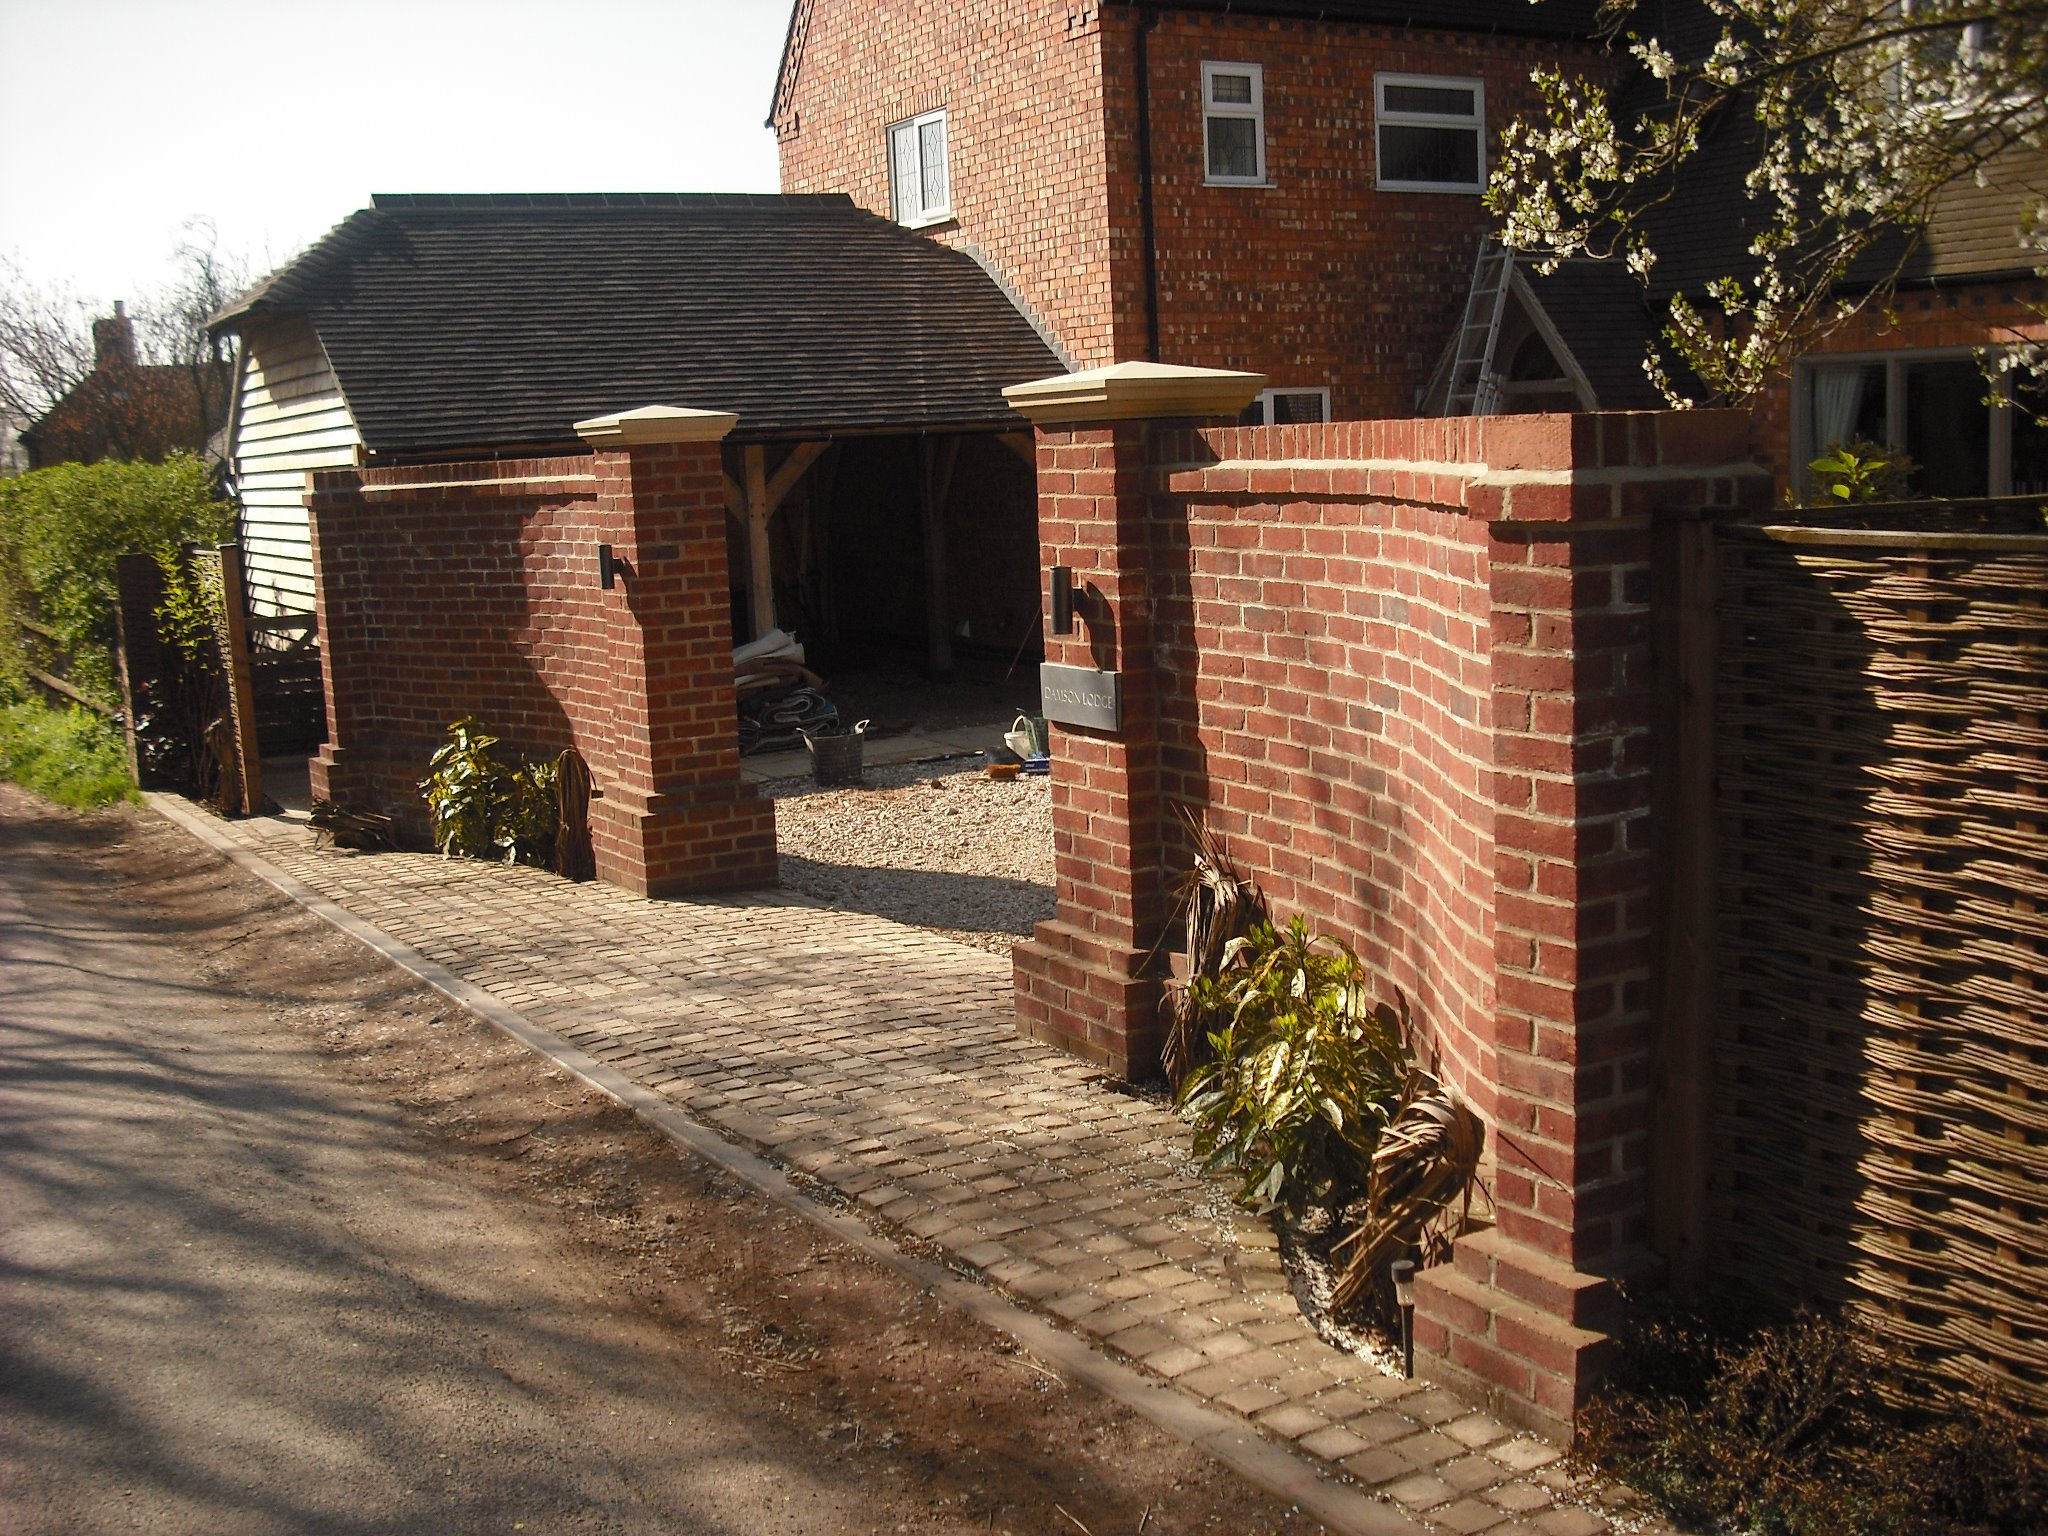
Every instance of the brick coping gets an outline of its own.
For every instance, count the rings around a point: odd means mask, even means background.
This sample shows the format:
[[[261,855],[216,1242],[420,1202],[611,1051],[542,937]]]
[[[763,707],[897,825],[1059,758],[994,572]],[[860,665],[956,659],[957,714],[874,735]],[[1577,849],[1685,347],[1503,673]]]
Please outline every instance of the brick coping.
[[[780,893],[654,902],[608,886],[568,884],[540,871],[418,855],[317,851],[305,822],[281,816],[221,824],[161,795],[149,797],[168,818],[316,897],[473,989],[485,1006],[553,1036],[642,1092],[852,1200],[871,1221],[934,1245],[954,1265],[1193,1399],[1230,1413],[1357,1482],[1429,1528],[1507,1536],[1596,1536],[1613,1522],[1574,1501],[1555,1446],[1474,1410],[1459,1393],[1424,1380],[1402,1381],[1321,1342],[1299,1315],[1268,1226],[1234,1207],[1187,1159],[1183,1128],[1163,1104],[1111,1090],[1087,1065],[1012,1033],[1007,960],[913,928]]]

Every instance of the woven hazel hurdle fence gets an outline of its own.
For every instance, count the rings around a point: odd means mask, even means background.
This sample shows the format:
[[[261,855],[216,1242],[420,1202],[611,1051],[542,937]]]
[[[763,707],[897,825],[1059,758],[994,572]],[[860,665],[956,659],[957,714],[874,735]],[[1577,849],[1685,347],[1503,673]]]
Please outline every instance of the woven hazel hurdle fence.
[[[1716,737],[1718,898],[1707,1217],[1712,1272],[1778,1298],[1846,1302],[1935,1391],[1992,1392],[2034,1412],[2048,1410],[2048,538],[2039,509],[1991,505],[1872,509],[1859,526],[1740,527],[1721,531]]]

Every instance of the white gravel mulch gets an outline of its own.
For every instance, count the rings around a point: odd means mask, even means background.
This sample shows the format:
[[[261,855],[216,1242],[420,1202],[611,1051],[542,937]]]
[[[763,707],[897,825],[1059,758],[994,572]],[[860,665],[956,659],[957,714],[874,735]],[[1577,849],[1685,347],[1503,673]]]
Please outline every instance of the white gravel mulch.
[[[762,787],[775,801],[783,885],[834,906],[878,915],[936,932],[1000,954],[1055,912],[1053,850],[1048,777],[1026,775],[1013,782],[990,781],[979,759],[953,759],[944,762],[869,768],[859,789],[818,790],[808,778],[774,781]]]

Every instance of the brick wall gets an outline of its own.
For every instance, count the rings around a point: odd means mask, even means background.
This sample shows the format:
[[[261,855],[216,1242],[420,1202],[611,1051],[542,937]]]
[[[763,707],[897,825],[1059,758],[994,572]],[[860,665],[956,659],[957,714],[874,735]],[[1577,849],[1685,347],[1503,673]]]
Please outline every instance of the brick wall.
[[[1112,356],[1110,238],[1105,199],[1101,67],[1094,0],[1017,0],[1000,8],[933,4],[926,0],[812,0],[797,87],[776,113],[783,192],[842,192],[883,217],[892,216],[885,128],[924,111],[947,108],[952,203],[957,221],[933,230],[946,243],[972,242],[985,252],[1076,357],[1098,362]]]
[[[599,793],[590,810],[600,877],[649,894],[774,883],[773,807],[740,783],[731,674],[722,480],[715,443],[600,452],[581,457],[317,473],[309,510],[327,689],[329,740],[313,764],[314,794],[383,809],[423,836],[427,818],[416,785],[451,721],[473,714],[502,742],[501,758],[551,756],[573,744],[588,761]],[[619,589],[598,586],[598,544],[609,543],[632,571]]]
[[[1256,17],[1160,12],[1146,38],[1162,359],[1269,373],[1275,386],[1330,386],[1339,418],[1408,412],[1458,312],[1485,217],[1476,195],[1378,191],[1374,183],[1373,76],[1378,70],[1481,78],[1488,135],[1535,104],[1530,69],[1562,58],[1593,71],[1608,67],[1594,50],[1551,41]],[[890,215],[885,127],[930,108],[947,108],[954,220],[932,234],[983,250],[1083,368],[1148,355],[1138,149],[1139,9],[1055,0],[990,9],[905,0],[813,0],[794,90],[777,111],[785,192],[845,191],[864,207]],[[1269,187],[1204,186],[1200,64],[1206,59],[1262,64]]]
[[[1261,429],[1082,424],[1039,429],[1042,563],[1072,565],[1083,590],[1077,634],[1047,639],[1049,659],[1121,672],[1126,725],[1116,733],[1054,727],[1058,915],[1015,953],[1020,1028],[1123,1071],[1154,1064],[1160,1035],[1153,944],[1171,915],[1171,883],[1190,855],[1175,808],[1194,808],[1277,907],[1353,944],[1382,986],[1410,996],[1425,1048],[1486,1121],[1498,1228],[1434,1278],[1421,1332],[1442,1364],[1550,1425],[1568,1420],[1597,1364],[1604,1281],[1641,1267],[1647,1197],[1653,902],[1651,568],[1658,523],[1764,501],[1770,482],[1746,457],[1746,417],[1702,413],[1388,421]]]
[[[1492,222],[1476,194],[1380,191],[1375,185],[1374,76],[1382,72],[1477,78],[1484,82],[1484,121],[1489,141],[1513,118],[1539,110],[1530,70],[1562,60],[1592,71],[1606,68],[1597,52],[1557,41],[1238,15],[1163,13],[1148,42],[1162,359],[1172,362],[1266,373],[1274,387],[1330,386],[1336,420],[1407,415],[1459,314],[1479,239]],[[1268,187],[1206,186],[1200,64],[1205,60],[1262,65]],[[1135,209],[1137,180],[1132,138],[1111,134],[1110,209]],[[1104,43],[1106,79],[1131,80],[1117,31],[1133,32],[1137,14],[1120,9]],[[1142,356],[1140,348],[1125,342],[1119,356]]]
[[[1407,995],[1460,1088],[1484,1105],[1492,1067],[1492,799],[1483,780],[1492,757],[1489,555],[1485,524],[1430,504],[1295,493],[1323,471],[1287,468],[1290,458],[1332,459],[1329,429],[1223,429],[1160,445],[1170,463],[1213,459],[1228,468],[1192,468],[1170,473],[1161,536],[1176,545],[1174,577],[1185,593],[1158,604],[1156,646],[1176,674],[1175,706],[1162,726],[1167,749],[1164,795],[1206,808],[1209,825],[1257,862],[1261,884],[1281,912],[1300,912],[1354,942],[1372,969]]]

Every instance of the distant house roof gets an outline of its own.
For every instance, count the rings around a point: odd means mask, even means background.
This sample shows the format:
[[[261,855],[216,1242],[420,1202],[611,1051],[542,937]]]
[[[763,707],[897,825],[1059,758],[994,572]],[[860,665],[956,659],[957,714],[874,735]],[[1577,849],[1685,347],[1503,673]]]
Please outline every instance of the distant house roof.
[[[1570,354],[1569,360],[1583,377],[1601,410],[1662,410],[1667,403],[1644,372],[1643,359],[1661,329],[1638,282],[1619,262],[1575,260],[1562,263],[1554,273],[1543,276],[1531,266],[1519,267],[1516,274]]]
[[[27,425],[17,435],[31,469],[63,462],[91,462],[108,459],[157,461],[177,452],[206,453],[225,418],[228,399],[228,365],[223,363],[153,364],[139,362],[132,320],[118,302],[113,316],[93,321],[95,366],[43,415]],[[0,452],[0,463],[9,462],[10,454]]]
[[[271,314],[305,316],[320,336],[368,451],[383,458],[577,446],[574,421],[654,403],[737,412],[737,439],[1023,425],[999,394],[1003,386],[1065,370],[1026,318],[973,259],[861,210],[844,195],[573,194],[379,197],[212,320],[216,330],[241,330]]]

